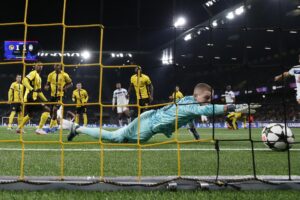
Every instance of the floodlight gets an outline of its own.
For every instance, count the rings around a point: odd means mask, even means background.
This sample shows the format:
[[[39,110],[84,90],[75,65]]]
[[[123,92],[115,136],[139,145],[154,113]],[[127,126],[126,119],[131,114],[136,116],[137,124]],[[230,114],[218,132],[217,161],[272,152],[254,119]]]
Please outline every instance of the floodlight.
[[[234,17],[235,17],[233,12],[229,12],[226,16],[226,18],[230,20],[234,19]]]
[[[90,52],[86,50],[82,52],[81,55],[83,59],[88,60],[91,56]]]
[[[190,32],[189,34],[187,34],[184,38],[185,41],[191,40],[192,38],[192,36]]]
[[[240,7],[235,10],[235,14],[237,15],[241,15],[244,11],[244,6],[242,6]]]
[[[214,27],[218,26],[217,20],[214,20],[212,23],[213,28]]]
[[[183,17],[179,17],[174,24],[174,26],[175,28],[184,26],[186,23],[186,19]]]

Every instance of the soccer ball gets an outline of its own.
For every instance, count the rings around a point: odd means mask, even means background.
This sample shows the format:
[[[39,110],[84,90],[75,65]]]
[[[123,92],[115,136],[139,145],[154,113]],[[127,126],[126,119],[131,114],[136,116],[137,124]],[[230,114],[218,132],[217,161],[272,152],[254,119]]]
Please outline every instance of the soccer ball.
[[[275,151],[284,151],[291,148],[293,143],[295,140],[295,139],[294,135],[289,127],[285,127],[285,125],[283,124],[275,123],[271,123],[264,127],[262,131],[262,140],[266,146]]]

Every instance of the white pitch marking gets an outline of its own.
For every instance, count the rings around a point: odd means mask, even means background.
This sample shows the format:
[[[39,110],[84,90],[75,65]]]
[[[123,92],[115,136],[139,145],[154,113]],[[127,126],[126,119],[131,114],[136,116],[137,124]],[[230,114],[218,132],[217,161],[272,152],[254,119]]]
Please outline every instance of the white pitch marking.
[[[216,151],[215,149],[201,148],[182,148],[179,150],[184,151]],[[250,151],[253,149],[249,148],[223,148],[225,149],[220,148],[220,151]],[[141,150],[144,151],[177,151],[177,148],[168,149],[152,148],[145,148]],[[89,152],[100,151],[100,149],[80,149],[76,148],[78,149],[64,149],[64,151],[70,151],[68,152],[76,151]],[[104,149],[104,151],[109,151],[116,152],[118,151],[123,152],[121,151],[127,152],[134,151],[138,151],[138,149],[129,149],[121,148],[119,149]],[[37,149],[32,148],[28,149],[25,149],[25,151],[61,151],[61,149]],[[17,148],[0,148],[0,151],[20,151],[23,149]],[[256,148],[255,151],[271,151],[270,149],[264,148]],[[300,149],[290,149],[290,151],[300,151]]]

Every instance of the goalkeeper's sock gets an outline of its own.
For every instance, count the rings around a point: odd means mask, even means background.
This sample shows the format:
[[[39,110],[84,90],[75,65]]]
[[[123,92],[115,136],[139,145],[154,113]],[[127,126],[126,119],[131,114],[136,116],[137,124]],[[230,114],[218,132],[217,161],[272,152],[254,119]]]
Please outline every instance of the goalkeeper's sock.
[[[116,131],[112,131],[112,132],[101,129],[101,139],[103,140],[107,140],[113,142],[123,142],[124,140],[124,136],[121,135],[125,132],[127,131],[124,129],[120,129],[123,131],[119,132],[118,130]],[[95,138],[99,139],[100,135],[100,131],[99,128],[92,128],[80,126],[81,127],[77,126],[76,125],[75,130],[74,132],[72,129],[70,134],[72,140],[72,136],[75,137],[76,135],[81,134],[85,134]],[[74,135],[75,132],[75,136]]]
[[[72,141],[74,137],[78,135],[79,134],[85,134],[95,138],[99,139],[100,135],[100,131],[99,128],[92,128],[76,125],[78,124],[73,123],[71,127],[71,129],[70,133],[67,138],[69,140],[67,141]],[[113,141],[114,136],[114,132],[110,132],[103,129],[102,128],[101,133],[102,139],[107,140]]]
[[[29,115],[26,115],[23,119],[21,123],[20,125],[19,123],[18,129],[23,129],[25,125],[30,119]]]
[[[40,119],[39,127],[37,128],[42,129],[50,115],[50,113],[48,112],[43,112]]]
[[[193,127],[194,128],[190,128],[188,129],[190,133],[192,133],[195,139],[195,140],[199,140],[200,138],[200,136],[196,129]]]
[[[84,121],[83,126],[87,126],[88,118],[87,119],[87,114],[83,114],[83,123]]]
[[[9,117],[8,129],[9,128],[13,127],[12,126],[13,120],[16,113],[15,111],[12,111]]]
[[[82,127],[78,127],[76,130],[76,133],[85,134],[95,138],[99,138],[100,134],[99,128],[91,128],[80,126]]]

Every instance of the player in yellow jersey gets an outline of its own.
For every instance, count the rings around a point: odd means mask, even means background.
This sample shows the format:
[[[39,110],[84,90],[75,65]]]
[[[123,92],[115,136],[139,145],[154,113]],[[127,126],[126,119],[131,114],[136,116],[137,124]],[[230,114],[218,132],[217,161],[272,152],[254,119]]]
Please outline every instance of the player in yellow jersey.
[[[236,130],[238,129],[238,125],[237,120],[243,116],[241,115],[243,114],[239,113],[232,112],[230,113],[226,116],[226,121],[228,129]]]
[[[131,76],[130,82],[130,86],[128,90],[128,96],[130,96],[130,94],[134,87],[136,94],[136,96],[139,101],[139,105],[142,106],[146,106],[150,104],[153,100],[153,91],[154,89],[151,81],[149,77],[146,75],[142,73],[142,69],[140,67],[136,67],[135,70],[135,74]],[[140,110],[142,112],[148,109],[146,108]],[[138,77],[138,74],[140,70],[140,77]]]
[[[228,114],[225,119],[225,120],[227,124],[228,129],[237,130],[238,128],[237,120],[241,118],[243,118],[243,127],[246,128],[246,115],[245,115],[241,113],[228,113]],[[232,85],[227,85],[226,88],[225,94],[222,96],[226,98],[225,99],[226,104],[232,104],[236,103],[235,93],[232,91],[231,86]]]
[[[19,125],[22,121],[22,105],[24,93],[24,87],[21,82],[22,81],[22,77],[21,75],[17,75],[16,77],[16,81],[11,84],[8,94],[8,100],[11,105],[11,112],[9,117],[8,130],[11,130],[12,128],[12,124],[14,117],[17,112],[18,116],[18,123]]]
[[[55,66],[54,64],[54,71],[49,74],[47,80],[47,82],[44,88],[46,91],[51,90],[51,102],[58,102],[62,99],[64,95],[64,91],[73,86],[73,85],[72,81],[70,77],[67,73],[62,71],[62,68],[60,64],[56,64]],[[58,125],[57,124],[57,112],[59,105],[51,105],[50,108],[50,112],[46,112],[42,113],[39,125],[39,130],[42,129],[50,115],[51,115],[50,129],[51,128]]]
[[[184,97],[180,90],[179,86],[176,86],[175,89],[175,93],[174,91],[170,97],[169,95],[169,99],[173,101],[176,101]]]
[[[89,97],[87,91],[84,89],[82,89],[82,83],[77,83],[76,86],[77,89],[73,91],[72,98],[73,101],[76,102],[76,112],[75,123],[79,124],[79,119],[81,114],[83,117],[83,122],[84,126],[87,126],[88,119],[87,116],[87,110],[84,104],[87,103]]]
[[[47,99],[44,95],[41,90],[42,81],[40,76],[41,70],[42,72],[43,67],[40,62],[39,62],[34,65],[34,70],[29,73],[23,80],[22,82],[26,89],[24,97],[24,102],[27,103],[32,103],[45,102],[48,100]],[[38,110],[41,110],[46,107],[42,104],[43,105],[29,105],[25,106],[27,115],[23,118],[22,122],[18,125],[17,133],[21,133],[25,125],[34,115]],[[37,131],[36,132],[37,134],[41,134]]]

